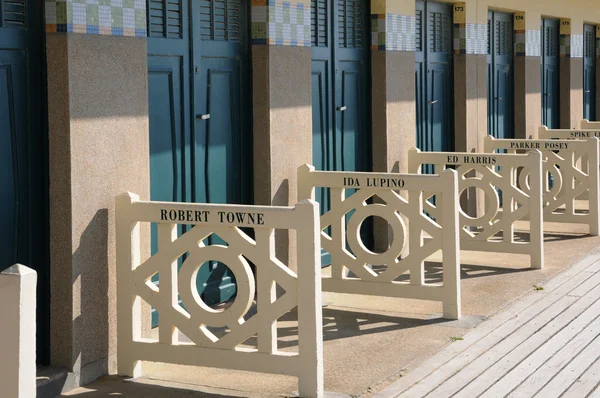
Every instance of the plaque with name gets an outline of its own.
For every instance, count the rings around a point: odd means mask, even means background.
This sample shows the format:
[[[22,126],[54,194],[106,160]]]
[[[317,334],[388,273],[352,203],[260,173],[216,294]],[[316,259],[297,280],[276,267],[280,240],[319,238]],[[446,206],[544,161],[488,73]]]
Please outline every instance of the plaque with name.
[[[231,211],[190,210],[188,209],[160,209],[160,220],[175,223],[189,224],[214,223],[244,225],[252,226],[253,225],[264,225],[264,214],[251,212]]]

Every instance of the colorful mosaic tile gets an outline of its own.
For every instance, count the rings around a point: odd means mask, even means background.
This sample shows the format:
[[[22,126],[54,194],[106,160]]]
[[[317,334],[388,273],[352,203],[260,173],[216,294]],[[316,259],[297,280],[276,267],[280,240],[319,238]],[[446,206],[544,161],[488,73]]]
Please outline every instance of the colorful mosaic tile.
[[[371,42],[373,50],[384,51],[415,51],[416,30],[416,18],[413,16],[406,16],[394,14],[374,14],[371,16],[372,22],[372,38]]]
[[[487,53],[488,28],[487,24],[471,24],[467,23],[465,24],[461,23],[459,24],[454,24],[453,39],[453,46],[456,54],[481,55],[486,55]]]
[[[515,36],[515,54],[518,56],[541,56],[541,32],[538,30],[517,30]]]
[[[134,36],[143,37],[147,36],[146,17],[146,0],[45,0],[46,32],[62,32],[124,36]]]
[[[310,3],[303,1],[299,2],[278,0],[253,0],[252,5],[252,44],[257,45],[300,46],[311,46],[311,26]]]

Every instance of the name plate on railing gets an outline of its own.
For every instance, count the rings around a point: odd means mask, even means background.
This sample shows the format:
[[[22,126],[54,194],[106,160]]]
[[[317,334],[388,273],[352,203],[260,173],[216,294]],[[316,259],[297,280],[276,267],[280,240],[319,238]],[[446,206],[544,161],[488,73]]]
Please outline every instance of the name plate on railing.
[[[586,139],[596,137],[600,138],[600,129],[586,129],[580,130],[558,129],[549,129],[545,126],[541,126],[539,130],[539,135],[540,139]]]

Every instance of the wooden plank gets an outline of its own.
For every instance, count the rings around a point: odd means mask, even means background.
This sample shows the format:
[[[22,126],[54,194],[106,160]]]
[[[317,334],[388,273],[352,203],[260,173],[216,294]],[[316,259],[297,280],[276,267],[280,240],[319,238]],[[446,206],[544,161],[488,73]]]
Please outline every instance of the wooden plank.
[[[587,398],[600,398],[600,384],[599,382],[596,386],[588,396]],[[595,367],[597,363],[596,364],[592,366]],[[566,395],[568,393],[565,393],[565,397]],[[569,398],[571,398],[570,396]]]
[[[538,368],[522,383],[510,393],[510,397],[516,397],[533,396],[542,388],[565,366],[577,355],[583,350],[596,338],[600,335],[600,318],[597,318],[583,330],[572,340],[558,351],[554,356],[544,363],[537,363]]]
[[[573,341],[591,324],[595,327],[587,334],[587,338],[580,344],[585,348],[585,342],[589,342],[598,334],[594,331],[600,331],[600,318],[596,318],[600,312],[600,301],[596,301],[589,308],[540,346],[530,355],[522,361],[522,359],[530,348],[537,344],[532,340],[539,340],[538,333],[523,344],[523,349],[518,349],[505,358],[487,371],[492,371],[491,376],[499,370],[499,374],[521,360],[521,362],[500,379],[481,396],[490,397],[506,396],[514,387],[519,385],[539,367],[555,357],[572,358],[577,352],[572,348],[568,351],[560,350]],[[479,377],[489,379],[490,373],[486,372]],[[596,294],[595,301],[600,295],[600,288],[595,290]]]
[[[569,389],[574,382],[578,383],[576,380],[583,378],[584,373],[590,368],[591,372],[588,376],[593,378],[587,383],[580,387],[583,388],[590,385],[593,379],[594,371],[597,375],[597,368],[592,369],[590,365],[597,364],[600,353],[600,338],[596,338],[589,346],[578,355],[551,380],[538,394],[538,396],[546,398],[559,397],[564,392]],[[595,384],[590,386],[590,390],[594,388]],[[583,394],[576,397],[583,397],[587,394]],[[598,381],[596,377],[595,381]]]
[[[458,391],[461,386],[469,382],[494,362],[494,355],[489,355],[490,351],[506,341],[499,349],[510,350],[544,325],[550,322],[557,316],[572,305],[577,299],[573,297],[564,297],[551,307],[546,309],[534,319],[527,320],[525,324],[518,322],[509,322],[510,327],[501,327],[476,343],[467,350],[459,354],[453,359],[437,370],[433,374],[421,381],[402,396],[407,398],[423,396],[433,391],[434,396],[450,396]],[[505,336],[511,336],[510,340]]]
[[[584,374],[574,381],[566,392],[561,396],[565,398],[577,398],[587,396],[599,398],[600,394],[598,387],[600,384],[600,360],[596,360],[585,372]]]
[[[540,320],[535,319],[513,333],[506,335],[502,341],[491,347],[462,369],[448,380],[433,391],[435,396],[450,396],[471,397],[480,395],[495,382],[546,341],[571,322],[573,318],[586,311],[600,293],[600,285],[594,291],[584,297],[573,301],[571,296],[564,297],[559,303],[568,305],[549,320],[542,316]],[[597,284],[600,283],[600,274],[594,274]],[[544,313],[554,313],[551,308]]]
[[[500,336],[490,336],[490,338],[502,339],[502,334],[509,334],[517,328],[539,314],[545,309],[556,304],[561,298],[582,283],[589,279],[590,274],[585,271],[596,263],[600,263],[600,253],[595,253],[584,258],[546,284],[544,294],[532,293],[511,305],[503,311],[495,315],[490,319],[465,336],[464,340],[455,342],[438,354],[427,359],[423,364],[406,375],[396,382],[373,396],[380,398],[398,395],[417,383],[425,383],[425,378],[432,375],[440,382],[447,378],[440,372],[447,372],[451,375],[453,370],[457,371],[461,368],[460,364],[453,362],[460,354],[481,341],[491,334],[500,332]],[[440,370],[441,366],[447,366],[445,370]],[[430,380],[434,386],[436,385],[434,380]]]

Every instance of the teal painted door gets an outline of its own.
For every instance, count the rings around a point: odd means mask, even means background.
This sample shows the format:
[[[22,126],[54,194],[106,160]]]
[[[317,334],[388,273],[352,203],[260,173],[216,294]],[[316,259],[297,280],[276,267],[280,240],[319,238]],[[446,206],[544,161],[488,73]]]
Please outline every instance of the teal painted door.
[[[584,27],[584,85],[584,113],[583,117],[588,120],[592,121],[596,120],[596,55],[596,26],[586,24]]]
[[[149,81],[151,199],[164,201],[247,204],[252,203],[252,147],[250,110],[249,47],[248,2],[240,0],[189,1],[185,0],[149,0],[148,5],[149,37],[148,41]],[[236,294],[235,281],[231,272],[223,264],[213,262],[204,264],[198,274],[198,290],[206,304],[214,304],[229,300]],[[156,229],[153,229],[153,252],[156,251]],[[213,237],[212,243],[218,243],[218,237]],[[185,232],[185,225],[179,232]]]
[[[514,96],[513,53],[513,15],[494,11],[488,13],[488,54],[487,58],[488,76],[488,133],[496,138],[507,139],[514,138]]]
[[[370,86],[370,2],[366,0],[311,0],[312,48],[312,98],[313,120],[313,164],[318,170],[341,171],[371,171]],[[316,193],[322,212],[329,210],[328,191],[317,189]],[[372,240],[369,227],[365,226],[362,239],[369,245]],[[325,252],[322,259],[324,266],[330,262]]]
[[[416,76],[417,140],[417,146],[423,151],[454,151],[454,133],[453,118],[454,100],[453,96],[452,37],[452,6],[447,4],[423,1],[416,1],[416,38],[415,47]]]
[[[559,44],[559,20],[555,19],[548,19],[544,18],[542,21],[542,84],[542,123],[550,129],[556,129],[560,128],[560,96],[559,63],[559,55],[560,51]]]
[[[44,67],[45,35],[43,21],[43,8],[33,1],[17,0],[0,0],[0,237],[0,272],[16,263],[20,263],[36,270],[38,274],[37,313],[37,361],[39,365],[47,365],[49,361],[49,260],[48,250],[47,133],[45,95],[46,89]]]

